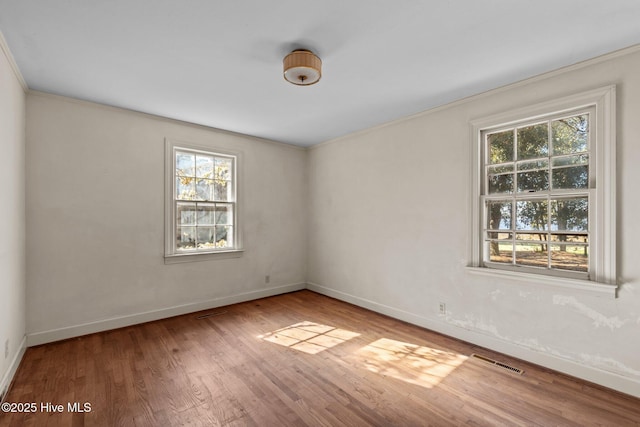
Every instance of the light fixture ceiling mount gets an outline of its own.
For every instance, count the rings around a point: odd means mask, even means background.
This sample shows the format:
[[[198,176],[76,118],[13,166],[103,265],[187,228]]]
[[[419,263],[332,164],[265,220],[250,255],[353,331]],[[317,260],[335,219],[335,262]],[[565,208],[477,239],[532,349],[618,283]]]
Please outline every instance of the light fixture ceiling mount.
[[[296,85],[307,86],[317,83],[321,77],[321,70],[322,62],[319,57],[309,50],[301,49],[293,51],[285,57],[283,61],[284,69],[284,78],[289,82]]]

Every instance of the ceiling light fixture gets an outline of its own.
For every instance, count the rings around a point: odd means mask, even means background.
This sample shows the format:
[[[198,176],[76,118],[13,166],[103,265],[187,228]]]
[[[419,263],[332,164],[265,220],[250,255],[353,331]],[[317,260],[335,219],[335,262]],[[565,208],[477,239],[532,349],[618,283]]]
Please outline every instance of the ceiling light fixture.
[[[304,86],[315,84],[321,79],[321,70],[322,62],[318,56],[308,50],[301,49],[295,50],[286,56],[283,61],[284,69],[284,79],[293,84]]]

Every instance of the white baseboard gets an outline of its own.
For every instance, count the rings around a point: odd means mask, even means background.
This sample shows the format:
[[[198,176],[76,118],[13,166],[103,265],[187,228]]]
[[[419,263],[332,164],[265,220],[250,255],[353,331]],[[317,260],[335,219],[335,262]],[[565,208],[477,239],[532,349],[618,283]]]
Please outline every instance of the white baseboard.
[[[218,298],[156,310],[111,318],[72,326],[27,334],[27,346],[33,346],[76,337],[98,332],[119,328],[147,322],[214,308],[253,300],[304,289],[306,288],[306,283],[298,283],[238,294],[226,297]]]
[[[440,333],[514,357],[578,378],[640,398],[640,381],[579,363],[575,361],[539,351],[481,333],[469,330],[444,322],[431,319],[333,289],[313,283],[307,283],[307,289],[334,298],[434,331]]]
[[[0,382],[0,394],[2,402],[4,402],[8,390],[21,362],[24,355],[26,351],[27,345],[26,335],[22,340],[14,357],[11,362],[7,371]]]

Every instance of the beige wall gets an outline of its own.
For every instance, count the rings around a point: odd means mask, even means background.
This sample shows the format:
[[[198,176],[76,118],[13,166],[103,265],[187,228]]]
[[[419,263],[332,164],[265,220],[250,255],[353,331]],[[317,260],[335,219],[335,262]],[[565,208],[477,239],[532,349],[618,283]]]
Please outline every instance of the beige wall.
[[[309,201],[308,280],[310,288],[384,313],[640,396],[640,246],[640,198],[637,187],[640,180],[640,126],[640,50],[636,48],[628,52],[491,92],[432,111],[316,146],[309,151]],[[604,298],[541,284],[472,275],[464,268],[469,264],[470,238],[471,150],[470,121],[494,114],[612,84],[617,84],[618,216],[618,273],[621,284],[618,299]],[[439,302],[446,303],[447,315],[439,315]]]
[[[305,200],[306,153],[303,149],[104,106],[31,92],[27,98],[27,328],[30,345],[104,329],[288,291],[304,287],[306,268],[306,229]],[[245,253],[238,258],[164,265],[164,168],[165,138],[240,152],[242,156],[242,205]],[[265,283],[265,275],[270,275],[270,284]]]
[[[0,151],[1,155],[0,178],[2,185],[2,199],[0,211],[0,294],[0,394],[4,393],[16,368],[24,349],[25,321],[25,248],[24,240],[25,234],[25,93],[19,79],[13,71],[1,33],[0,35]],[[5,358],[5,344],[9,341],[9,353]]]

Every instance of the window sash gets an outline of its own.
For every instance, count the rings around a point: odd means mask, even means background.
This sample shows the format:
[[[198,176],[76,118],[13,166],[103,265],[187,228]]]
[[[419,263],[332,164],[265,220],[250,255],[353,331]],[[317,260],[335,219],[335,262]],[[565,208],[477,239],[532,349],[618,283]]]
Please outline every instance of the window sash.
[[[594,135],[593,129],[596,125],[596,112],[595,107],[587,107],[544,116],[544,121],[539,118],[535,119],[517,121],[506,126],[498,126],[480,130],[482,145],[481,150],[482,178],[482,195],[497,194],[490,192],[490,176],[512,177],[512,191],[499,194],[528,193],[532,190],[519,190],[519,184],[520,174],[528,174],[536,172],[547,172],[547,189],[534,189],[535,193],[543,191],[560,192],[566,188],[553,188],[554,173],[571,167],[581,167],[585,165],[588,167],[588,176],[585,188],[595,188],[595,168],[589,167],[591,163],[595,163],[595,153],[591,152]],[[554,154],[553,123],[583,115],[588,116],[589,131],[587,137],[585,150],[568,153],[562,153]],[[546,155],[524,158],[518,157],[519,130],[546,124],[547,130],[546,134],[547,148]],[[490,147],[489,136],[512,133],[512,156],[511,160],[492,163],[490,157]],[[554,160],[565,160],[576,159],[582,156],[578,163],[562,165],[554,164]],[[525,167],[529,164],[533,167]]]
[[[590,273],[594,267],[595,260],[592,254],[592,235],[590,231],[594,215],[593,210],[589,207],[586,219],[588,229],[584,230],[558,229],[553,223],[552,202],[585,198],[590,207],[595,194],[595,190],[579,192],[572,192],[564,191],[559,194],[547,192],[543,194],[537,194],[526,193],[512,197],[503,195],[481,196],[482,212],[482,261],[483,265],[494,268],[506,269],[515,268],[523,271],[548,274],[588,280],[592,279]],[[517,226],[518,219],[517,204],[525,201],[530,201],[546,203],[545,214],[546,220],[541,228],[524,229]],[[559,247],[573,247],[575,252],[578,247],[584,247],[588,257],[586,271],[576,271],[577,268],[558,268],[558,259],[554,260],[552,248]],[[545,267],[538,261],[535,267],[517,261],[518,248],[528,245],[537,245],[546,246],[547,261]],[[490,202],[503,202],[511,205],[509,227],[490,227],[490,219],[489,206]],[[495,245],[511,246],[511,253],[510,262],[496,262],[491,259],[491,243]],[[587,242],[571,241],[563,241],[560,237],[583,236]],[[523,236],[534,236],[540,239],[524,239]],[[578,259],[577,253],[574,258]]]
[[[235,245],[235,221],[234,217],[236,202],[231,202],[191,201],[193,200],[185,201],[176,199],[174,202],[175,234],[174,239],[174,249],[176,253],[182,253],[224,250],[234,249]],[[193,205],[194,219],[192,222],[182,223],[179,219],[179,206]],[[213,215],[199,219],[205,215],[198,214],[204,209],[202,208],[213,207]],[[189,237],[189,243],[185,243],[179,236]],[[218,210],[217,207],[224,207],[226,211],[226,215],[222,215],[223,209]],[[203,233],[207,233],[214,238],[203,237]]]

